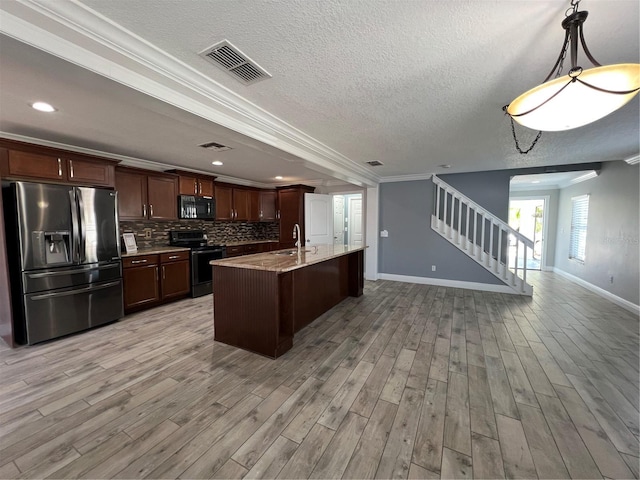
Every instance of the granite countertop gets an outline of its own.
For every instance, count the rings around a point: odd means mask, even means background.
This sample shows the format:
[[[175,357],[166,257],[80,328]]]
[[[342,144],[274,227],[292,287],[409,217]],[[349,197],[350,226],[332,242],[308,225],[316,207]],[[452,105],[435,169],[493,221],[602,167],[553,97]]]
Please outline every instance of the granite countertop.
[[[243,240],[245,241],[240,241],[222,242],[219,244],[226,246],[237,246],[253,244],[268,243],[277,243],[280,241],[278,240]]]
[[[158,247],[154,247],[142,249],[138,249],[138,251],[134,253],[122,253],[121,256],[123,258],[139,256],[143,255],[147,255],[167,253],[175,252],[190,251],[189,248],[169,246],[160,246]]]
[[[317,252],[314,246],[303,247],[299,256],[295,253],[296,249],[288,249],[229,258],[220,260],[211,261],[210,264],[214,266],[223,266],[257,270],[278,272],[280,273],[294,270],[364,249],[364,246],[344,245],[337,245],[329,244],[327,245],[318,245]],[[284,252],[294,252],[293,255],[289,255],[277,254]]]

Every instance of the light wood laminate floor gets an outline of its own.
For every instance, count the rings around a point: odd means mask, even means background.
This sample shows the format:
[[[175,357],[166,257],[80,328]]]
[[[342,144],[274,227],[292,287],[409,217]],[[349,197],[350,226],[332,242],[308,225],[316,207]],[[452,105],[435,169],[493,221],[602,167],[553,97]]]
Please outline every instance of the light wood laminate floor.
[[[294,349],[276,361],[213,342],[211,297],[186,300],[127,317],[112,325],[38,346],[16,349],[0,348],[0,478],[440,478],[638,478],[639,398],[638,317],[552,273],[540,273],[529,278],[536,284],[534,298],[384,281],[366,283],[364,297],[347,299],[295,336]]]

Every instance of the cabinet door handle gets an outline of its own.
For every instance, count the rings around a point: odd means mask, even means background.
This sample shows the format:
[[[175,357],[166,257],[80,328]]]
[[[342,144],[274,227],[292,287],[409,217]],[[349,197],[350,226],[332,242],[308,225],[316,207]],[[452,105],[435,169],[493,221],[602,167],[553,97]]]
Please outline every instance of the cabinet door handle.
[[[70,170],[70,178],[74,178],[74,172],[73,161],[71,160],[69,160]]]
[[[162,277],[164,281],[166,277],[166,270],[164,265],[162,268]]]
[[[196,192],[200,195],[202,195],[202,185],[198,180],[198,192]]]
[[[153,210],[153,206],[152,204],[148,205],[150,206],[150,217],[153,217],[154,215]]]
[[[147,211],[146,204],[143,204],[143,217],[147,218]]]
[[[155,269],[155,273],[156,283],[158,280],[158,267],[156,267]]]
[[[62,177],[62,163],[61,158],[59,158],[57,159],[58,163],[58,176]]]
[[[144,259],[145,260],[133,260],[132,259],[131,264],[136,264],[147,263],[148,260]]]

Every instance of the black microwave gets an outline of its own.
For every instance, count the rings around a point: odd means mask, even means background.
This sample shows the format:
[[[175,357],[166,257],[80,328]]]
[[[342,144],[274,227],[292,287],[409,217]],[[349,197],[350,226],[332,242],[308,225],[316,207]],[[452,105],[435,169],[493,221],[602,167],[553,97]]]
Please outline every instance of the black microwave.
[[[215,220],[215,198],[208,198],[185,195],[178,195],[178,215],[180,219],[192,219]]]

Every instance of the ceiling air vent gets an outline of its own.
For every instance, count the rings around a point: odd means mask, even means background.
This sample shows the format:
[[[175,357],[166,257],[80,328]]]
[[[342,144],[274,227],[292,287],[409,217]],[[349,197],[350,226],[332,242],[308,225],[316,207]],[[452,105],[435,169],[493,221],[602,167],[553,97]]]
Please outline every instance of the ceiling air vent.
[[[209,142],[199,145],[199,146],[203,148],[212,150],[218,152],[230,150],[233,148],[218,143],[216,142]]]
[[[231,75],[244,84],[249,85],[272,77],[268,72],[254,62],[246,55],[225,39],[200,53],[206,59]]]
[[[382,162],[375,160],[373,161],[371,161],[365,162],[369,165],[373,167],[380,166],[384,165],[383,164]]]

